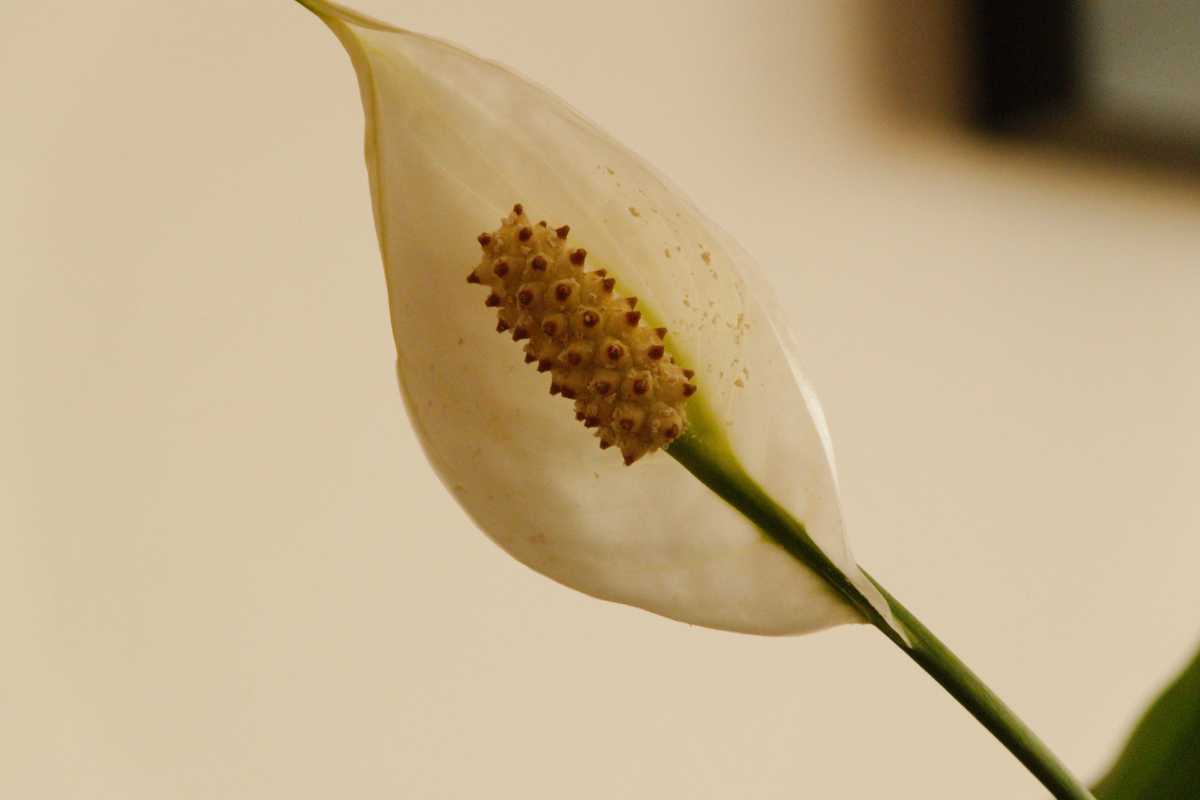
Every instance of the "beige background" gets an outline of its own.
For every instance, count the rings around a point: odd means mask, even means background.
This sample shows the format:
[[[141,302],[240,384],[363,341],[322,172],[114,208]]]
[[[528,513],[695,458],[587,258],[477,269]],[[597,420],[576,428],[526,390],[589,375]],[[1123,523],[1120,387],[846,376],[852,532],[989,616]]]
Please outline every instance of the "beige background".
[[[324,28],[291,2],[1,2],[0,100],[0,796],[19,798],[667,798],[1036,798],[1039,788],[1008,754],[873,630],[846,628],[802,639],[758,639],[695,629],[571,593],[512,562],[473,528],[424,464],[394,387],[390,334],[360,152],[361,114],[349,62]],[[1200,205],[1188,180],[989,146],[898,123],[879,112],[876,5],[757,0],[745,3],[373,0],[364,10],[459,42],[548,84],[672,176],[764,262],[804,338],[804,357],[830,418],[858,557],[941,634],[1081,773],[1095,775],[1154,686],[1180,664],[1200,636],[1200,424]]]

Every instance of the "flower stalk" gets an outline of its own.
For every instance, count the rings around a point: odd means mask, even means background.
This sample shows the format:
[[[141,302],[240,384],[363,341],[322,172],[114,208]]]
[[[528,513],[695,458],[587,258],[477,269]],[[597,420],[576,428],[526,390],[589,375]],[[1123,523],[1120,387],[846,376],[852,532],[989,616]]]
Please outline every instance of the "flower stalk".
[[[723,444],[711,445],[700,436],[689,433],[670,445],[667,452],[701,482],[755,524],[770,539],[823,578],[881,632],[973,715],[1059,800],[1096,800],[1090,792],[1036,735],[1007,705],[916,617],[872,577],[868,576],[885,598],[903,634],[887,622],[840,569],[810,538],[804,526],[757,485]]]

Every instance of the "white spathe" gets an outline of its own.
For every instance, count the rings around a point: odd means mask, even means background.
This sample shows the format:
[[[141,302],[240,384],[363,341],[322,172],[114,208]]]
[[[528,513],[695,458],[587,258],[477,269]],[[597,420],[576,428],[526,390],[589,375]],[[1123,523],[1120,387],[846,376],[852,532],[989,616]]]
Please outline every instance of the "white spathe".
[[[889,620],[888,606],[856,565],[847,547],[828,435],[818,406],[795,365],[791,343],[749,256],[654,169],[549,92],[510,71],[441,41],[383,24],[327,2],[303,1],[329,25],[347,49],[357,72],[366,118],[366,154],[377,229],[386,272],[400,383],[412,422],[438,475],[479,527],[512,556],[552,579],[602,599],[633,605],[688,623],[757,634],[803,633],[863,619],[855,609],[662,452],[627,468],[613,451],[602,451],[575,418],[570,403],[548,394],[549,378],[523,362],[521,348],[494,330],[495,316],[464,277],[479,259],[477,239],[519,200],[533,218],[571,226],[571,240],[589,250],[589,265],[605,267],[670,329],[670,350],[696,371],[697,399],[709,405],[745,470],[805,525],[812,538]]]

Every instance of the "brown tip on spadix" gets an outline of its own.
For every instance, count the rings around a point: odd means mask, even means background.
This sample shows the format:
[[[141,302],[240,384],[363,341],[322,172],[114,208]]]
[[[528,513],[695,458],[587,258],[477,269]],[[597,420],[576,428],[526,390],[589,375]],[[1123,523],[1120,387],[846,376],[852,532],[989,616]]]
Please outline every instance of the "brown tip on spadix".
[[[577,393],[569,387],[562,387],[560,391],[563,397],[569,399],[574,399],[577,397]]]
[[[509,329],[509,324],[505,320],[501,319],[497,322],[496,331],[499,333],[503,333]]]
[[[530,262],[530,266],[537,271],[544,271],[547,266],[547,260],[542,256],[537,254]]]
[[[513,212],[518,215],[524,215],[524,210],[522,203],[516,203],[513,207]]]
[[[503,278],[509,273],[509,267],[508,262],[502,259],[497,261],[493,267],[493,271],[496,276]]]
[[[548,224],[546,220],[540,220],[537,224],[540,227],[545,228],[549,225]]]
[[[524,362],[528,364],[528,363],[532,363],[538,359],[535,356],[527,352],[524,357]]]
[[[572,251],[569,258],[571,263],[576,266],[582,266],[584,263],[587,255],[587,251],[581,248]]]
[[[637,326],[641,318],[641,312],[635,311],[630,311],[625,314],[625,320],[628,325],[633,326]]]
[[[552,360],[548,359],[539,359],[537,368],[539,372],[545,372],[551,370],[553,366]]]
[[[630,297],[626,298],[625,302],[626,302],[630,309],[636,308],[639,299],[635,296]]]
[[[566,239],[569,233],[570,229],[569,225],[564,225],[560,227],[555,229],[555,233],[559,239],[564,240]]]
[[[647,349],[647,356],[653,360],[659,360],[665,355],[665,348],[661,345],[653,345]]]
[[[655,332],[660,340],[662,340],[666,338],[668,331],[668,329],[664,327],[655,328]]]
[[[560,393],[561,389],[560,385],[552,382],[549,388],[549,392],[552,396]]]
[[[524,227],[519,230],[518,236],[519,240],[523,242],[527,242],[532,236],[533,232],[531,228],[528,227]]]
[[[594,428],[599,426],[600,422],[600,418],[592,416],[594,417],[587,417],[583,420],[585,428]]]
[[[585,421],[586,415],[582,412],[576,412],[575,417],[576,421]]]
[[[471,271],[468,275],[466,279],[467,283],[472,284],[476,284],[480,283],[480,278],[476,275],[475,271]]]
[[[486,232],[479,234],[477,240],[482,247],[486,248],[492,242],[492,238],[490,234]]]
[[[689,380],[695,376],[695,371],[691,369],[685,369],[682,371],[686,379],[687,378]]]
[[[607,449],[611,447],[613,443],[610,441],[603,439],[601,439],[599,443],[599,447],[603,450]]]
[[[517,326],[513,332],[512,337],[514,341],[520,341],[529,338],[529,331],[523,326]]]
[[[682,391],[684,396],[687,397],[694,395],[698,388],[693,384],[687,383],[683,385]]]
[[[592,271],[594,272],[592,273],[598,277],[603,278],[607,276],[607,270],[603,268]]]
[[[626,466],[630,466],[638,460],[639,455],[631,454],[627,454],[623,456],[623,461]]]
[[[501,298],[497,295],[493,293],[488,296],[485,300],[485,306],[490,307],[499,307],[502,303]]]
[[[602,283],[602,287],[605,292],[612,292],[615,286],[615,279],[610,277],[603,279]]]

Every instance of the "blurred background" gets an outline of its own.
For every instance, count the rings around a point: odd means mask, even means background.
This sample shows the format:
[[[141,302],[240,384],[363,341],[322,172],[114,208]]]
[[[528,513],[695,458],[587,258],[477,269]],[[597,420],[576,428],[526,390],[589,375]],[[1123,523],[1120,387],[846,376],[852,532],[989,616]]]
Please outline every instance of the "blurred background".
[[[426,466],[395,389],[389,323],[361,153],[361,109],[350,63],[328,31],[294,2],[0,1],[0,99],[0,632],[0,796],[41,798],[606,797],[1040,798],[1040,787],[990,736],[872,629],[847,627],[800,639],[761,639],[697,629],[573,594],[513,562],[471,525]],[[958,651],[1081,775],[1098,776],[1142,708],[1200,640],[1200,369],[1200,202],[1195,159],[1200,123],[1196,4],[1049,4],[1034,18],[998,3],[726,2],[359,0],[361,10],[501,60],[559,93],[674,179],[762,261],[798,331],[805,362],[831,422],[852,541],[860,561]]]

